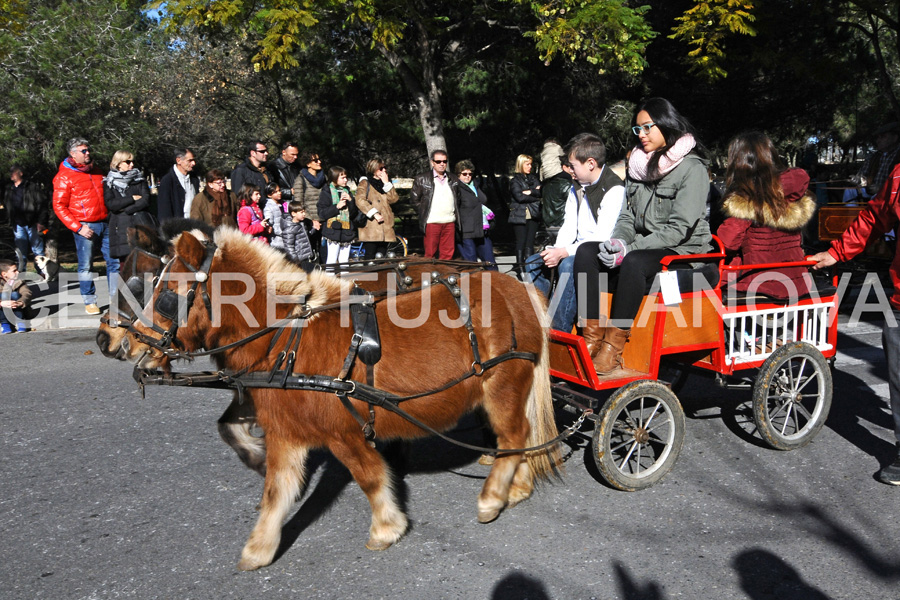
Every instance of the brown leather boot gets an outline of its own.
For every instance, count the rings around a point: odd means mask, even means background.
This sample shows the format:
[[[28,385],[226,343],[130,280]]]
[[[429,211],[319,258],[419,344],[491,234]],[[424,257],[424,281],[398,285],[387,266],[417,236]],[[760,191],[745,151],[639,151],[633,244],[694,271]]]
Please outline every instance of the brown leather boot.
[[[585,340],[589,354],[593,358],[600,349],[600,345],[606,333],[607,316],[601,316],[598,320],[588,319],[583,319],[579,320],[579,333]]]
[[[630,336],[630,330],[625,330],[612,326],[607,326],[605,337],[600,345],[598,353],[593,358],[593,362],[596,372],[601,375],[606,375],[622,367],[622,355],[624,347]]]

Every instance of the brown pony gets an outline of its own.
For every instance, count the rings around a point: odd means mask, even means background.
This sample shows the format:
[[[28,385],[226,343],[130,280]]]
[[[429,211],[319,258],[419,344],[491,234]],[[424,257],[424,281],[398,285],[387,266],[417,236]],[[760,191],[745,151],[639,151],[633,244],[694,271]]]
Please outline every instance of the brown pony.
[[[556,435],[550,390],[548,336],[541,320],[546,318],[542,296],[507,276],[487,271],[463,276],[462,294],[469,302],[472,323],[482,362],[512,351],[534,354],[536,360],[509,359],[442,391],[402,402],[402,410],[436,430],[453,428],[463,414],[481,405],[503,450],[541,445]],[[197,295],[177,328],[176,341],[186,349],[219,348],[244,339],[264,326],[273,291],[280,297],[303,297],[306,304],[277,303],[274,317],[278,319],[307,310],[314,311],[304,325],[294,373],[338,377],[354,334],[348,318],[339,309],[316,310],[346,300],[353,283],[319,272],[304,274],[275,251],[238,233],[220,229],[215,234],[215,251],[208,270],[210,308]],[[259,388],[249,391],[266,438],[266,474],[259,519],[242,553],[238,568],[248,570],[271,564],[280,540],[282,521],[306,480],[305,462],[311,448],[326,447],[346,466],[369,499],[373,514],[367,548],[384,550],[404,535],[408,523],[393,494],[388,468],[381,456],[366,440],[357,422],[333,393]],[[473,353],[467,328],[450,323],[461,311],[450,290],[438,283],[418,293],[396,295],[375,303],[383,354],[372,370],[372,386],[399,397],[439,389],[472,369]],[[478,520],[486,523],[496,518],[502,509],[530,497],[535,478],[552,475],[558,454],[555,446],[537,452],[500,454],[495,462],[478,498]],[[207,257],[207,248],[193,231],[174,240],[175,255],[149,306],[153,307],[162,292],[177,289],[172,277],[195,276]],[[222,361],[229,370],[268,371],[273,367],[276,353],[287,348],[286,336],[269,353],[273,332],[225,350]],[[394,413],[376,406],[374,423],[377,440],[413,439],[428,433]],[[136,322],[137,337],[129,332],[125,354],[143,368],[168,368],[168,357],[157,349],[147,350],[138,337],[160,338],[152,329]],[[366,381],[366,368],[357,358],[349,375],[355,381]],[[154,311],[155,326],[169,329],[173,323]],[[293,275],[290,281],[280,277],[271,290],[266,286],[273,273]],[[368,413],[368,404],[350,400],[360,415]],[[241,305],[223,299],[241,297]],[[248,324],[248,314],[261,323]],[[414,329],[402,325],[418,321]]]
[[[201,237],[212,237],[213,230],[203,223],[189,219],[169,219],[159,231],[143,226],[129,228],[128,241],[133,250],[121,265],[119,275],[123,282],[129,282],[133,276],[142,282],[160,274],[165,260],[175,251],[169,246],[172,238],[186,231],[199,230]],[[402,259],[371,261],[366,265],[341,271],[339,276],[351,279],[362,288],[372,292],[402,286],[401,278],[410,277],[414,287],[421,284],[422,276],[435,272],[443,273],[478,270],[482,267],[477,263],[468,264],[458,261],[452,265],[413,255]],[[245,466],[265,476],[265,439],[252,434],[256,421],[255,408],[251,398],[240,398],[235,391],[231,402],[217,422],[219,436],[231,447]],[[137,310],[129,302],[143,303],[143,294],[136,291],[130,299],[119,293],[116,312],[109,311],[101,316],[101,323],[96,336],[96,341],[102,353],[107,357],[126,360],[121,344]],[[221,369],[225,366],[217,359],[217,367]],[[402,261],[406,268],[396,268]]]
[[[186,231],[197,230],[200,235],[211,235],[213,229],[199,221],[185,219],[170,219],[159,231],[143,226],[129,227],[128,240],[133,250],[121,264],[119,275],[123,283],[127,283],[134,277],[143,282],[159,274],[163,266],[163,258],[175,252],[170,246],[170,239]],[[265,472],[265,443],[263,438],[252,435],[252,429],[256,423],[255,410],[252,402],[241,402],[236,392],[231,402],[217,422],[217,427],[221,438],[231,447],[246,466],[264,476]],[[105,356],[126,361],[122,343],[133,316],[140,311],[135,309],[124,294],[120,292],[117,299],[116,312],[110,311],[101,316],[101,324],[96,335],[97,345]],[[143,294],[134,290],[132,301],[143,302]]]

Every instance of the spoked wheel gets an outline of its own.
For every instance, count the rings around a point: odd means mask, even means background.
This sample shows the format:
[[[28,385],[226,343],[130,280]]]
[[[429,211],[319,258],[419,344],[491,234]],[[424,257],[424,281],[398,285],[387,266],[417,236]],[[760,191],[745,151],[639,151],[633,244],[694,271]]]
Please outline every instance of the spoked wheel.
[[[807,343],[797,342],[779,348],[762,364],[753,389],[753,407],[754,421],[763,440],[775,449],[791,450],[805,446],[815,437],[824,424],[830,409],[832,398],[832,376],[823,356],[816,348]]]
[[[665,385],[657,381],[638,381],[627,385],[616,392],[600,410],[594,432],[592,448],[596,465],[605,479],[616,488],[626,491],[634,491],[646,488],[658,482],[672,469],[683,445],[685,426],[685,416],[676,395]]]
[[[407,256],[408,249],[407,240],[401,236],[396,236],[396,241],[387,244],[386,256],[390,258],[403,256]]]

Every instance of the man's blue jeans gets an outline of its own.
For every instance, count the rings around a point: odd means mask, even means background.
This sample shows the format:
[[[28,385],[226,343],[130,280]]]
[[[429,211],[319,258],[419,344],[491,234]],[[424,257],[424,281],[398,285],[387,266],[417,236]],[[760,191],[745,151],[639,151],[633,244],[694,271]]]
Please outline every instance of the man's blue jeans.
[[[92,256],[95,248],[98,243],[107,266],[107,276],[110,298],[115,296],[119,267],[119,260],[111,257],[109,253],[109,233],[108,222],[95,222],[91,223],[81,223],[93,230],[94,234],[89,240],[75,232],[74,234],[78,263],[79,285],[81,294],[85,305],[92,304],[97,304],[96,290],[90,269]]]
[[[14,225],[13,231],[15,244],[22,256],[21,262],[18,266],[20,271],[24,272],[30,250],[35,257],[44,255],[44,243],[43,238],[35,225]]]
[[[557,284],[551,299],[550,296],[550,282],[551,269],[545,266],[540,254],[533,254],[527,258],[524,270],[530,277],[536,288],[549,298],[550,302],[551,327],[556,330],[571,333],[572,329],[575,324],[577,313],[577,300],[573,269],[575,256],[569,256],[563,259],[556,267],[557,275]]]

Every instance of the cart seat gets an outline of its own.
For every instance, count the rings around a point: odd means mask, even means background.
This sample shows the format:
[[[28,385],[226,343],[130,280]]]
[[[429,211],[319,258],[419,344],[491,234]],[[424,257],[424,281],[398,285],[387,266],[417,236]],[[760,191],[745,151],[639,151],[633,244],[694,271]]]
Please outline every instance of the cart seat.
[[[714,288],[719,281],[720,275],[718,265],[714,263],[705,263],[698,267],[693,267],[689,264],[682,263],[680,264],[672,264],[668,270],[675,272],[679,285],[679,289],[683,292],[694,291],[694,276],[697,274],[701,275],[710,289]]]
[[[762,304],[769,304],[785,306],[790,304],[790,298],[780,298],[756,292],[750,294],[746,291],[729,290],[727,287],[722,287],[722,300],[729,304],[733,304],[737,306],[744,306]],[[829,284],[819,285],[816,289],[816,296],[811,293],[800,295],[797,299],[798,303],[800,301],[819,298],[827,298],[833,296],[837,293],[837,288]]]

